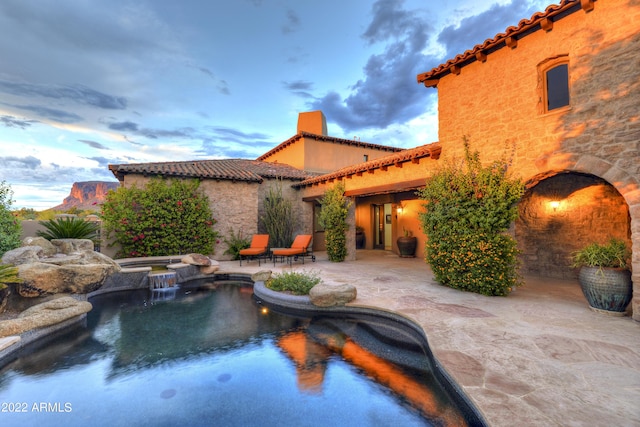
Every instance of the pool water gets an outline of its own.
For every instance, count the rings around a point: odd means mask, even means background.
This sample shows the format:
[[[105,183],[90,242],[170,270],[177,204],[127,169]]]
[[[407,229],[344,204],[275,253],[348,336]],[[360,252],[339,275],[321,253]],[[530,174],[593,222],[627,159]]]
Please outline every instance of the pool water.
[[[2,426],[219,426],[325,426],[329,425],[390,426],[467,425],[462,413],[435,380],[421,343],[392,324],[371,319],[320,316],[312,317],[295,317],[277,313],[254,300],[251,286],[234,283],[202,283],[180,289],[173,295],[152,294],[147,290],[103,294],[92,299],[94,309],[88,314],[86,323],[44,344],[25,349],[19,357],[0,369],[0,421]]]

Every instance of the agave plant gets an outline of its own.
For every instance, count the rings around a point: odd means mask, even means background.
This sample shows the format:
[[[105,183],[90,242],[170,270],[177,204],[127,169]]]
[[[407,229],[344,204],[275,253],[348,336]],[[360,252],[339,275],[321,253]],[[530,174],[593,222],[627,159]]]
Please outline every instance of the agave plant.
[[[95,241],[97,237],[97,233],[99,229],[98,224],[75,217],[68,217],[64,218],[58,218],[46,221],[40,221],[39,223],[47,229],[36,232],[37,236],[42,237],[48,240],[57,239],[89,239]]]
[[[8,264],[0,264],[0,289],[3,289],[7,283],[15,283],[19,281],[18,276],[18,270],[15,266]]]

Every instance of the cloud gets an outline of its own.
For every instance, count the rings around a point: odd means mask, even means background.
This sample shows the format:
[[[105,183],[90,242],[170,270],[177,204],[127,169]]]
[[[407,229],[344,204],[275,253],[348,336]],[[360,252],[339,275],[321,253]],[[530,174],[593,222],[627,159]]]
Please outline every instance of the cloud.
[[[37,105],[25,105],[3,104],[5,105],[22,110],[31,111],[42,117],[61,123],[67,123],[67,124],[79,122],[83,120],[83,118],[77,114],[64,111],[43,106]]]
[[[285,89],[291,91],[311,90],[313,86],[313,84],[314,83],[301,80],[296,80],[298,81],[290,81],[292,82],[283,81],[282,84]]]
[[[115,122],[108,125],[108,128],[112,130],[120,131],[124,131],[137,132],[138,130],[138,125],[135,123],[129,121],[126,121],[122,122]]]
[[[95,148],[105,150],[109,150],[109,148],[98,142],[90,140],[77,140],[93,148]]]
[[[420,89],[415,80],[415,76],[430,64],[438,60],[434,57],[427,56],[422,53],[426,47],[431,27],[426,19],[415,12],[402,9],[403,2],[398,0],[378,0],[372,7],[373,18],[362,36],[368,44],[386,43],[384,50],[381,54],[372,55],[364,67],[364,78],[352,85],[350,94],[344,99],[337,91],[332,91],[310,103],[311,108],[321,110],[345,131],[373,128],[385,129],[392,124],[405,122],[418,116],[424,112],[429,93]]]
[[[530,5],[526,2],[512,1],[512,4],[501,5],[495,4],[487,10],[479,14],[462,19],[459,24],[445,27],[438,36],[437,41],[445,46],[446,54],[445,60],[454,58],[455,56],[473,48],[475,45],[483,43],[487,39],[505,31],[504,22],[518,23],[523,17],[530,17],[538,8]],[[473,45],[469,45],[469,40],[474,40]]]
[[[35,96],[40,97],[50,98],[58,100],[70,100],[76,103],[95,107],[103,109],[112,109],[121,110],[126,109],[127,103],[126,98],[109,95],[79,84],[67,85],[50,85],[13,82],[4,80],[0,80],[0,92],[27,98],[31,98]]]
[[[269,136],[265,134],[256,132],[252,133],[246,133],[236,129],[223,127],[211,127],[210,129],[218,136],[224,138],[225,140],[238,141],[250,141],[263,140],[269,138]]]
[[[314,98],[310,92],[313,88],[313,83],[301,80],[300,80],[289,82],[283,80],[282,85],[284,89],[289,91],[293,94],[300,97],[305,98]]]
[[[300,25],[300,21],[299,17],[295,11],[291,9],[288,9],[286,15],[286,22],[281,28],[283,34],[288,34],[297,31]]]
[[[119,163],[112,158],[109,158],[101,156],[94,156],[92,157],[82,157],[88,160],[94,161],[98,163],[98,168],[90,168],[93,170],[98,170],[97,174],[102,176],[107,175],[107,176],[111,174],[111,172],[105,173],[105,171],[108,171],[108,164]]]
[[[18,128],[25,129],[30,126],[34,123],[39,123],[35,120],[19,119],[13,116],[4,115],[0,117],[0,124],[1,124],[7,127],[14,127]]]
[[[39,167],[40,167],[42,163],[41,160],[33,156],[20,157],[12,156],[8,156],[4,157],[0,157],[0,165],[3,169],[7,169],[16,168],[34,170]]]
[[[208,134],[203,140],[201,148],[196,152],[203,156],[225,158],[231,157],[244,158],[256,158],[265,151],[264,147],[274,146],[279,142],[270,141],[270,136],[266,134],[257,132],[247,133],[237,129],[219,126],[207,127]]]

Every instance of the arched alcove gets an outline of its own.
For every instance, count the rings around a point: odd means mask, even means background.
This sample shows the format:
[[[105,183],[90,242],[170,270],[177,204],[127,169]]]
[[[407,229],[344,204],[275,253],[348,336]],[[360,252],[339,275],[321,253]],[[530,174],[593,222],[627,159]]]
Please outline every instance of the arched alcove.
[[[515,233],[521,253],[521,272],[525,274],[570,279],[577,277],[577,271],[570,267],[570,257],[573,252],[592,242],[606,242],[612,237],[623,239],[631,248],[629,208],[623,197],[614,187],[604,180],[593,175],[573,172],[560,172],[531,180],[519,205],[519,217],[516,222]]]

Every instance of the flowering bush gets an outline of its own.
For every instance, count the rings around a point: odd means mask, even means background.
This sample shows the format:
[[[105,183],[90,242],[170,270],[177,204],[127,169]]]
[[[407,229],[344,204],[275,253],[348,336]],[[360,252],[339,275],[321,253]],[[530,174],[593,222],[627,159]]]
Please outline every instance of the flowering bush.
[[[490,295],[507,295],[511,289],[520,284],[517,268],[517,249],[515,240],[505,232],[517,216],[517,204],[525,190],[521,181],[510,177],[508,173],[508,162],[504,159],[482,167],[478,151],[471,153],[468,142],[465,137],[465,160],[462,164],[446,163],[427,183],[418,193],[425,202],[425,211],[420,214],[421,225],[428,238],[425,248],[426,258],[439,282],[450,287]]]
[[[122,187],[108,193],[105,202],[102,206],[102,215],[104,227],[107,238],[114,237],[121,248],[117,257],[138,257],[170,255],[192,253],[212,254],[219,234],[212,228],[216,222],[212,216],[207,196],[198,191],[199,181],[175,180],[170,182],[157,178],[148,182],[144,189],[135,187],[126,188]]]

